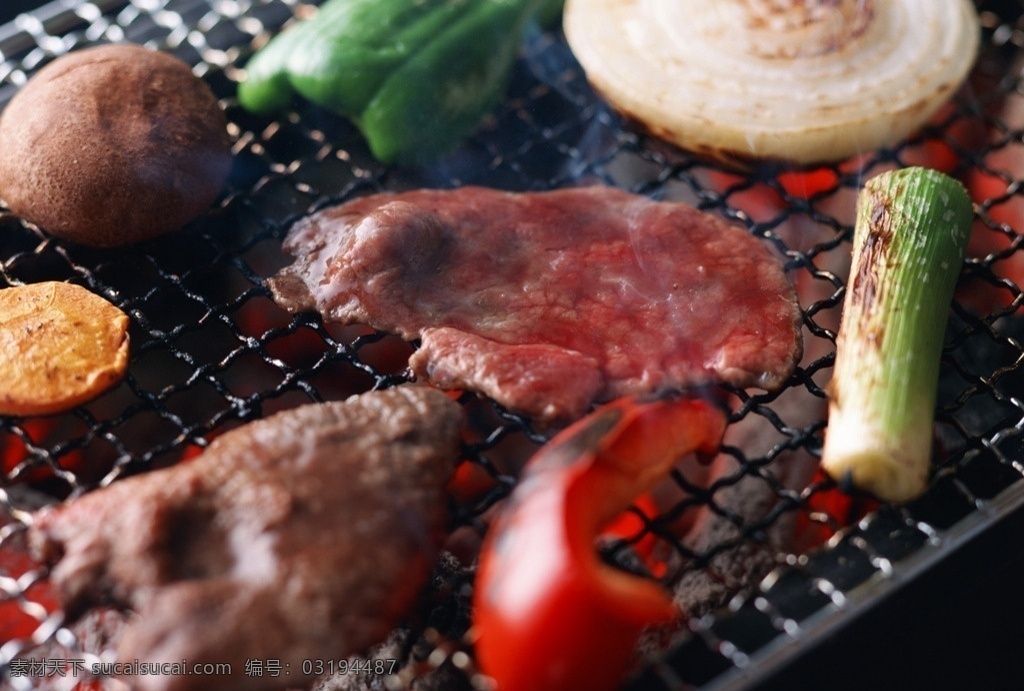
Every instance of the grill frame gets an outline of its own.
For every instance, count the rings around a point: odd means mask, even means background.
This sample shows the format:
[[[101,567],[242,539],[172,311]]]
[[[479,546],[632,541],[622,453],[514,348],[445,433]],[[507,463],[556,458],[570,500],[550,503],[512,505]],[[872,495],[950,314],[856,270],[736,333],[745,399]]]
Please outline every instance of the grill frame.
[[[57,492],[63,496],[171,461],[187,447],[201,448],[212,433],[298,401],[345,395],[324,382],[324,373],[340,366],[364,388],[395,384],[406,377],[399,367],[365,366],[374,349],[400,348],[389,336],[329,328],[308,315],[272,322],[256,336],[240,326],[235,312],[266,303],[260,279],[279,257],[262,246],[278,241],[293,219],[328,203],[373,190],[486,182],[512,189],[537,189],[592,180],[659,195],[679,194],[700,207],[739,222],[781,249],[789,268],[835,284],[835,278],[792,251],[776,231],[782,220],[751,215],[737,199],[763,185],[779,191],[775,170],[763,169],[720,190],[707,184],[707,173],[719,171],[631,130],[594,97],[556,123],[563,129],[549,138],[519,98],[552,98],[554,110],[578,104],[581,75],[575,69],[563,84],[565,49],[557,36],[533,35],[508,98],[482,133],[439,169],[391,170],[371,161],[346,123],[309,108],[277,125],[247,117],[227,103],[238,134],[233,182],[217,208],[189,233],[199,247],[174,249],[166,242],[126,251],[140,263],[139,273],[157,277],[157,293],[125,296],[103,254],[59,245],[6,216],[0,222],[16,227],[24,247],[2,257],[0,279],[8,283],[51,272],[83,283],[127,308],[133,319],[133,371],[124,390],[60,420],[70,427],[35,438],[20,422],[2,427],[9,445],[18,436],[35,463],[65,478],[63,463],[72,453],[106,441],[109,469],[84,481],[69,476]],[[806,555],[787,555],[751,596],[734,598],[724,610],[689,622],[689,629],[660,662],[650,665],[632,688],[654,682],[668,688],[750,689],[787,664],[802,657],[853,618],[860,617],[956,555],[959,549],[1014,518],[1024,502],[1019,463],[1024,404],[999,389],[996,375],[996,407],[1017,415],[987,435],[976,435],[947,459],[927,496],[907,507],[882,507],[853,525],[840,527],[825,548]],[[0,104],[52,53],[119,36],[171,50],[188,60],[224,94],[229,91],[232,69],[248,50],[227,27],[222,46],[208,41],[224,28],[217,16],[251,27],[250,43],[267,35],[250,22],[257,9],[280,20],[280,9],[299,5],[291,0],[240,0],[220,3],[217,11],[205,0],[95,0],[91,2],[53,2],[0,28]],[[149,379],[137,362],[162,354],[161,342],[179,344],[200,333],[182,314],[201,326],[216,325],[241,345],[226,354],[185,351],[198,362],[184,379]],[[233,364],[253,355],[264,364],[280,361],[273,345],[311,334],[324,343],[325,356],[312,362],[286,363],[283,377],[269,374],[270,390],[238,391],[229,375]],[[314,129],[346,134],[347,176],[327,184],[319,174],[308,180],[274,161],[276,149],[303,146],[301,159],[332,167],[338,151],[326,140],[292,137],[291,127],[304,124],[312,117]],[[508,436],[536,445],[546,437],[517,415],[484,410],[492,419],[480,444],[485,459]],[[153,411],[172,428],[157,443],[138,450],[117,435],[126,419]],[[198,423],[171,409],[177,396],[206,385],[224,402]],[[190,269],[189,260],[203,250],[232,255],[217,265],[235,272],[227,281]],[[513,484],[514,477],[490,467],[500,490],[456,520],[470,525]],[[960,312],[961,339],[994,329],[1003,316],[979,320]],[[829,357],[811,363],[798,373],[799,384],[818,392]],[[993,61],[1009,46],[1016,53],[1013,34],[1002,40],[998,24],[986,27],[986,44]],[[0,599],[17,598],[44,574],[31,571],[16,582],[0,584]],[[510,126],[521,128],[527,149],[551,148],[538,154],[496,141],[491,135]],[[773,396],[735,392],[745,413],[773,403]],[[820,197],[804,203],[789,195],[786,213],[814,217]],[[17,518],[25,508],[10,495],[6,478],[0,485],[0,507]],[[898,162],[920,142],[877,154],[871,166]],[[578,131],[578,138],[613,136],[611,147],[563,146]],[[821,225],[834,227],[835,238],[822,244],[835,248],[847,240],[849,227],[825,217]],[[163,299],[172,305],[198,303],[164,320],[150,304]],[[219,237],[217,225],[226,217],[252,225],[227,238]],[[836,309],[842,294],[837,290],[814,306],[814,314]],[[999,471],[977,480],[964,468],[995,462]],[[267,190],[290,185],[288,205],[280,208]],[[855,190],[856,177],[840,176],[837,191]],[[790,438],[809,439],[821,431],[815,427],[791,432]],[[805,487],[805,496],[832,490],[824,481]],[[828,341],[833,335],[811,319],[810,332]],[[0,667],[16,654],[0,640]],[[552,161],[557,173],[540,179],[534,172]],[[481,174],[481,161],[512,161]],[[967,385],[986,386],[978,373],[968,371]],[[953,417],[966,405],[954,399],[945,412]],[[928,141],[944,139],[942,127],[925,132]],[[46,618],[40,629],[60,630],[61,621]],[[19,532],[0,533],[0,545]],[[212,303],[205,290],[225,297]],[[972,107],[961,99],[961,113]]]

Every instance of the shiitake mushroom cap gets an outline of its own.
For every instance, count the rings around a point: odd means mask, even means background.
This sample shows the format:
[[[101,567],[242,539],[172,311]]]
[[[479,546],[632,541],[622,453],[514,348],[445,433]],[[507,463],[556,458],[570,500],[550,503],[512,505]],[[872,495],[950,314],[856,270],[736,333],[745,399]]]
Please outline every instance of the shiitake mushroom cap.
[[[15,213],[53,235],[82,245],[110,247],[132,244],[175,231],[208,209],[220,194],[231,167],[231,144],[225,115],[210,87],[177,57],[133,44],[111,44],[75,51],[58,58],[39,71],[17,92],[0,116],[0,197]]]

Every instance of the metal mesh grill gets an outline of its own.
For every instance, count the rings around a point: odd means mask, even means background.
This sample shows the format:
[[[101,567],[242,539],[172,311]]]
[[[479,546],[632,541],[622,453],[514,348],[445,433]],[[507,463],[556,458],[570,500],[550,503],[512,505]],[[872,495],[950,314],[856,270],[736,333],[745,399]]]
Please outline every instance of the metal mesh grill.
[[[41,501],[61,501],[131,474],[174,463],[233,426],[304,402],[333,399],[406,380],[405,362],[412,346],[366,328],[328,326],[312,315],[289,316],[273,304],[261,282],[291,260],[280,253],[280,240],[293,220],[329,204],[376,191],[473,184],[525,191],[601,182],[665,200],[687,202],[740,223],[777,249],[801,290],[807,356],[782,393],[728,392],[734,407],[724,469],[707,485],[676,474],[680,497],[671,511],[644,522],[666,552],[666,581],[693,594],[689,629],[646,669],[637,687],[721,686],[857,600],[867,581],[876,589],[911,560],[925,565],[972,526],[994,521],[1020,502],[1024,376],[1019,284],[1022,236],[1011,220],[1024,170],[1005,169],[993,154],[1020,148],[1024,114],[1012,122],[1005,105],[1018,99],[1022,37],[1017,4],[983,5],[983,53],[968,89],[914,140],[839,166],[797,173],[765,166],[743,176],[687,156],[631,129],[594,96],[560,35],[537,32],[529,38],[506,97],[481,130],[450,156],[428,167],[402,170],[379,165],[348,122],[304,105],[274,121],[245,114],[233,101],[238,69],[250,52],[303,6],[294,0],[101,0],[53,3],[0,29],[0,98],[2,102],[52,57],[98,42],[133,41],[166,50],[193,64],[222,100],[231,121],[235,161],[228,189],[214,209],[181,234],[125,250],[91,250],[58,243],[8,213],[0,214],[0,287],[53,279],[79,282],[119,306],[131,316],[132,359],[129,375],[116,389],[70,413],[38,419],[0,418],[0,605],[9,624],[0,624],[0,662],[13,688],[31,688],[41,680],[11,675],[12,663],[40,643],[57,643],[82,658],[99,651],[69,627],[45,589],[45,572],[18,557],[27,513]],[[984,172],[995,183],[979,205],[978,235],[989,240],[969,261],[948,332],[941,383],[937,474],[926,497],[905,507],[879,506],[847,494],[812,472],[824,425],[824,388],[830,374],[856,192],[862,179],[885,169],[922,162],[964,177]],[[482,516],[515,485],[515,468],[545,439],[545,432],[475,396],[463,396],[472,426],[467,463],[477,467],[488,488],[456,506],[455,529],[480,533]],[[427,669],[448,664],[467,686],[474,684],[472,659],[464,656],[466,570],[437,579],[434,610],[410,636],[406,648]],[[629,567],[629,539],[607,546],[607,558]],[[678,524],[693,519],[715,527],[681,538]],[[737,498],[768,497],[763,511],[750,513]]]

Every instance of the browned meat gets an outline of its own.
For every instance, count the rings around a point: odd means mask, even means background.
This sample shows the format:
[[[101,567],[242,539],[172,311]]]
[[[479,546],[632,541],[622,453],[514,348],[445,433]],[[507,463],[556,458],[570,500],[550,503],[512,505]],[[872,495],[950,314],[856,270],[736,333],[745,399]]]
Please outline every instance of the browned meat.
[[[291,311],[318,309],[329,321],[366,324],[423,342],[410,361],[416,374],[443,387],[476,389],[509,407],[542,418],[570,418],[582,414],[590,403],[633,393],[725,381],[740,386],[776,387],[786,380],[800,354],[800,312],[780,264],[759,240],[719,219],[685,205],[659,202],[611,188],[600,187],[517,194],[473,187],[448,191],[428,190],[370,196],[321,211],[292,227],[284,247],[298,259],[268,281],[277,302]]]
[[[236,429],[215,440],[203,455],[191,462],[118,482],[39,515],[30,530],[30,544],[39,557],[53,564],[52,581],[70,612],[110,599],[138,612],[119,642],[118,656],[125,661],[231,664],[232,676],[149,675],[133,678],[133,687],[143,691],[197,689],[273,689],[303,682],[303,660],[339,660],[383,640],[412,605],[430,573],[444,530],[445,486],[457,459],[462,412],[444,393],[423,387],[410,386],[357,396],[347,401],[303,406]],[[280,661],[288,674],[245,676],[246,659]]]

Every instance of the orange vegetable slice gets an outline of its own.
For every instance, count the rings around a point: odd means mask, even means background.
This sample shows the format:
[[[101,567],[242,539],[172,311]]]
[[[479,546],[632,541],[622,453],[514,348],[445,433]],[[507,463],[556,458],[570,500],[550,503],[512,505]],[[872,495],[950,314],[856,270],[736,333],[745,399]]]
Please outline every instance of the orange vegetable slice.
[[[52,414],[73,408],[94,398],[112,386],[122,378],[127,368],[129,343],[127,315],[108,301],[84,288],[70,283],[51,281],[0,290],[0,414],[22,416]]]

